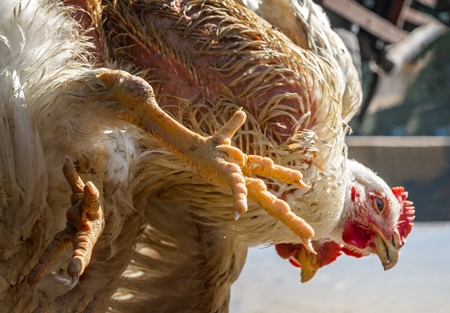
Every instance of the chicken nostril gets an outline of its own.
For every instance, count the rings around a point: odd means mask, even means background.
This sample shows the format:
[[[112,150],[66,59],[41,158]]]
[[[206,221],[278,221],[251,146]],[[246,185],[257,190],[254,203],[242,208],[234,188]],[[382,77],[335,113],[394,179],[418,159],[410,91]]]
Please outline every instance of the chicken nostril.
[[[393,246],[397,248],[401,248],[403,245],[401,244],[402,242],[400,237],[398,233],[396,233],[392,235],[391,240]]]

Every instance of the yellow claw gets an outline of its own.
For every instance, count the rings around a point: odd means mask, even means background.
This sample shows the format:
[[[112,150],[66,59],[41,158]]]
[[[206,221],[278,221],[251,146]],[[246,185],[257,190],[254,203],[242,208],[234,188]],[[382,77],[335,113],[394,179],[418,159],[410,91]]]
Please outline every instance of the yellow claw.
[[[314,231],[312,227],[302,219],[293,213],[290,209],[289,205],[284,201],[276,197],[268,191],[264,182],[258,179],[251,178],[247,178],[247,185],[249,197],[258,204],[272,216],[279,220],[300,237],[303,244],[308,251],[315,254],[315,252],[310,240],[314,235]]]
[[[246,115],[242,108],[239,108],[234,114],[231,119],[227,121],[213,137],[220,138],[224,137],[225,138],[231,139],[243,124],[245,123],[246,119]],[[230,140],[227,144],[231,144]]]
[[[67,270],[68,274],[76,281],[83,272],[90,261],[93,249],[103,231],[105,222],[100,199],[100,192],[93,183],[89,182],[85,184],[76,171],[74,164],[68,158],[63,167],[64,174],[71,187],[73,193],[71,197],[72,206],[68,209],[66,214],[67,222],[66,228],[56,234],[53,241],[49,244],[37,263],[28,276],[27,281],[30,285],[35,285],[43,278],[50,267],[61,253],[70,246],[73,247],[73,255]]]
[[[260,176],[271,177],[281,182],[298,186],[299,188],[306,189],[311,188],[302,181],[303,175],[298,171],[294,170],[278,165],[274,164],[273,160],[269,158],[255,155],[248,155],[246,165],[243,171],[244,173],[248,173],[248,175],[256,175]]]

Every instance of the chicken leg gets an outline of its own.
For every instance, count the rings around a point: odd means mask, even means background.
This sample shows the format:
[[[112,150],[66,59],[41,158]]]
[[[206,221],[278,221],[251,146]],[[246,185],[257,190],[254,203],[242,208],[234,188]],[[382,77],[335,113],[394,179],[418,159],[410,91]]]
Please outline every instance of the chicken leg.
[[[159,107],[155,99],[152,87],[145,80],[122,71],[100,70],[97,77],[112,91],[111,99],[117,101],[122,107],[122,118],[139,127],[154,137],[169,150],[204,177],[214,183],[231,188],[234,200],[235,218],[247,211],[247,196],[256,202],[270,214],[282,222],[301,238],[302,242],[308,250],[314,253],[310,240],[314,234],[313,229],[302,219],[291,212],[288,204],[268,192],[266,186],[262,180],[251,177],[255,175],[264,175],[289,184],[294,184],[300,188],[309,188],[302,181],[302,176],[300,172],[276,165],[270,159],[252,155],[248,156],[238,149],[231,146],[231,138],[245,121],[246,115],[242,110],[238,110],[222,128],[210,137],[204,137],[189,130],[173,119]]]

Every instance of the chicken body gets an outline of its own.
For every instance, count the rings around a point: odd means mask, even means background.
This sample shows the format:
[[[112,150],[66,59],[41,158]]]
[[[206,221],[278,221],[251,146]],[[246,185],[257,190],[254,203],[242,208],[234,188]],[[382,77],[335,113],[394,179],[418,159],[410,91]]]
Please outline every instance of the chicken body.
[[[268,178],[266,182],[272,194],[288,202],[293,212],[314,227],[314,241],[331,240],[341,245],[358,244],[353,253],[364,253],[374,240],[367,239],[365,246],[353,236],[361,227],[347,225],[350,216],[364,217],[352,212],[352,203],[367,202],[365,189],[374,188],[384,195],[392,207],[384,233],[393,232],[401,215],[401,204],[383,181],[357,163],[347,162],[345,142],[346,123],[359,105],[359,83],[349,79],[341,60],[346,54],[339,49],[296,45],[254,13],[230,1],[114,1],[73,3],[90,13],[77,15],[83,27],[96,26],[90,33],[92,45],[80,35],[81,29],[70,17],[77,9],[36,1],[21,4],[15,0],[1,0],[7,10],[0,17],[0,93],[2,121],[0,148],[2,182],[1,189],[0,284],[1,310],[11,312],[75,312],[119,311],[141,312],[150,308],[156,312],[227,312],[230,286],[240,273],[248,246],[262,244],[298,244],[302,241],[285,224],[274,218],[253,201],[249,202],[248,211],[235,221],[232,192],[206,179],[184,162],[157,138],[146,133],[139,113],[125,115],[108,84],[95,69],[99,65],[127,71],[143,78],[151,84],[161,108],[195,133],[207,136],[219,131],[240,107],[247,113],[247,121],[233,139],[233,144],[246,153],[269,157],[279,164],[301,172],[309,190]],[[43,254],[45,248],[66,223],[66,211],[71,205],[72,190],[61,170],[67,156],[76,162],[82,179],[97,182],[100,209],[104,214],[104,224],[88,266],[79,278],[69,275],[66,268],[73,252],[67,247],[59,253]],[[31,273],[43,274],[32,293],[25,279]],[[33,268],[56,256],[46,271]],[[248,197],[259,198],[250,187]],[[305,38],[311,43],[315,35],[307,34]],[[352,96],[352,87],[358,95]]]

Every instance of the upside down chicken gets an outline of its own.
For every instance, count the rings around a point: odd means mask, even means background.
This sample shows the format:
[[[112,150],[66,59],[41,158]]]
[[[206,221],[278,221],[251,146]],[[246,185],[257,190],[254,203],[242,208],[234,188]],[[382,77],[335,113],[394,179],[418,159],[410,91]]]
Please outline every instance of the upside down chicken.
[[[356,161],[348,160],[344,138],[349,129],[347,123],[358,109],[361,96],[360,84],[345,47],[331,30],[323,12],[310,1],[262,1],[257,3],[206,0],[68,1],[62,3],[37,0],[0,0],[4,9],[0,16],[0,312],[228,312],[230,286],[240,274],[248,247],[263,244],[275,245],[279,255],[302,267],[302,282],[311,278],[317,269],[335,260],[343,252],[357,257],[377,253],[385,269],[395,266],[402,245],[412,228],[414,209],[402,187],[389,188],[381,178]],[[270,8],[287,7],[292,26],[286,26]]]

